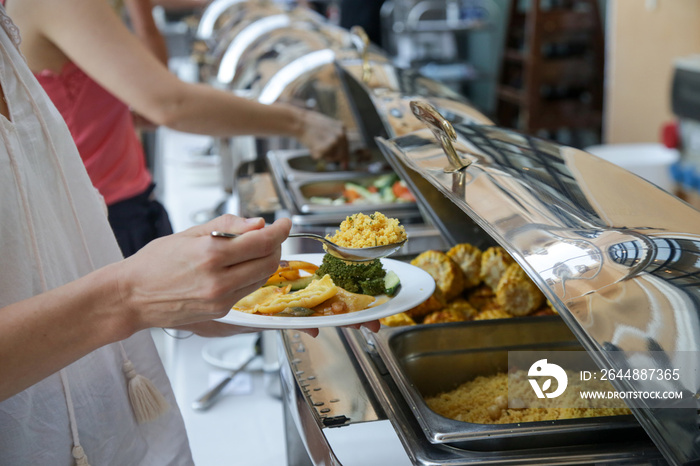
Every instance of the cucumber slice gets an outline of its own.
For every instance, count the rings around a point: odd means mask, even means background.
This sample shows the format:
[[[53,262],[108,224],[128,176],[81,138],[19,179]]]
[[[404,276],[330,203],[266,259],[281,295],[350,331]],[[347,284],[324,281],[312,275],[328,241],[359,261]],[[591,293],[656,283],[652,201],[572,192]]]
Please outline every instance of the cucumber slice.
[[[388,174],[377,177],[373,183],[374,186],[381,190],[386,187],[391,187],[395,181],[399,179],[397,175],[393,173]]]
[[[314,275],[308,275],[310,276],[301,277],[297,279],[293,280],[289,280],[280,282],[269,286],[276,286],[280,288],[284,287],[288,285],[292,285],[290,291],[297,291],[302,289],[309,285],[314,278]]]
[[[397,274],[393,271],[387,271],[387,272],[384,278],[385,288],[385,293],[389,296],[393,296],[398,290],[400,286],[400,280]]]

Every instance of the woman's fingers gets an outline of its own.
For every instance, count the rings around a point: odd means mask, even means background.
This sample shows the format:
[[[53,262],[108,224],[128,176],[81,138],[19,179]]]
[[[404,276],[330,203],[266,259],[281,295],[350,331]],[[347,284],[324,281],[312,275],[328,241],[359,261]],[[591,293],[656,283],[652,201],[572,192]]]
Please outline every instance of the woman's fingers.
[[[268,276],[275,271],[279,258],[281,243],[288,237],[292,222],[288,219],[284,218],[262,228],[252,228],[244,232],[236,238],[214,237],[209,238],[210,253],[214,259],[220,261],[222,266],[229,267],[244,263],[252,260],[274,256],[274,268],[270,270]]]

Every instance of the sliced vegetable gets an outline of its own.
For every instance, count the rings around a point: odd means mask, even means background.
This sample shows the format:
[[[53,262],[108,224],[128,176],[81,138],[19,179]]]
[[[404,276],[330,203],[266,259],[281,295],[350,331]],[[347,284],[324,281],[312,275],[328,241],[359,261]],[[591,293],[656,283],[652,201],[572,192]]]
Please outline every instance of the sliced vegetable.
[[[345,183],[345,191],[355,191],[359,195],[358,199],[360,198],[371,199],[375,197],[373,193],[366,188],[357,184],[347,182],[349,183]]]
[[[399,199],[409,201],[415,201],[415,198],[403,180],[399,180],[392,186],[393,194]]]
[[[373,185],[380,190],[386,187],[391,187],[399,179],[397,175],[393,173],[388,174],[377,177],[373,183]]]
[[[382,202],[387,203],[391,203],[395,202],[397,198],[394,194],[391,186],[387,186],[381,189],[381,194]]]
[[[314,277],[313,275],[307,275],[309,276],[300,277],[293,280],[289,280],[270,283],[269,279],[265,286],[275,286],[280,287],[291,286],[290,291],[296,291],[300,290],[304,288],[310,284]]]
[[[284,260],[279,263],[277,271],[268,279],[264,286],[270,286],[274,285],[279,287],[284,286],[283,283],[289,283],[305,277],[301,277],[300,270],[307,272],[309,274],[313,275],[318,268],[318,265],[303,261],[284,261]]]
[[[303,317],[312,315],[314,312],[312,309],[304,307],[289,307],[274,315],[280,316],[297,317]]]
[[[389,296],[393,296],[398,290],[400,286],[400,280],[398,276],[395,272],[390,270],[386,274],[384,278],[385,289],[385,293]]]

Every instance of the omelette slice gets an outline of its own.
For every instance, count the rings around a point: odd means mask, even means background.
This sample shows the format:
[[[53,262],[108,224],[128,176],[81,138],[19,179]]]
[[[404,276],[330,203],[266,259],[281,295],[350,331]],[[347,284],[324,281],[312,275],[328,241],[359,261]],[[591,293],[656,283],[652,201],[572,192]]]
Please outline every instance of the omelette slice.
[[[288,292],[288,287],[281,288],[282,292],[275,293],[271,292],[260,292],[267,288],[276,289],[273,287],[264,287],[249,295],[235,305],[232,309],[250,313],[269,315],[279,313],[287,308],[296,307],[300,307],[311,308],[335,296],[338,290],[328,274],[320,279],[314,280],[305,288],[301,290],[293,292]],[[241,307],[241,301],[245,301]]]

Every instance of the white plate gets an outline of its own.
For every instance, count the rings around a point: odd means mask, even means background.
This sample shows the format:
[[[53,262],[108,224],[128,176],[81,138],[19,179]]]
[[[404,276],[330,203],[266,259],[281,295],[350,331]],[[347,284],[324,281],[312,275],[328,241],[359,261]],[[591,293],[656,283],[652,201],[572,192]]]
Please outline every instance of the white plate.
[[[218,320],[226,323],[259,328],[276,329],[298,329],[343,326],[361,323],[378,319],[402,312],[417,306],[431,296],[435,287],[435,281],[428,273],[419,268],[408,263],[390,259],[380,259],[385,270],[395,272],[399,277],[401,285],[397,294],[385,303],[362,311],[328,316],[295,317],[251,314],[232,310],[224,317]],[[285,260],[299,260],[321,265],[324,253],[300,254],[284,257]]]
[[[202,355],[204,360],[216,367],[233,370],[239,368],[253,353],[254,343],[259,334],[244,334],[228,337],[215,339],[205,345],[202,349]],[[250,362],[245,371],[252,371],[261,370],[263,365],[263,358],[262,355]]]

